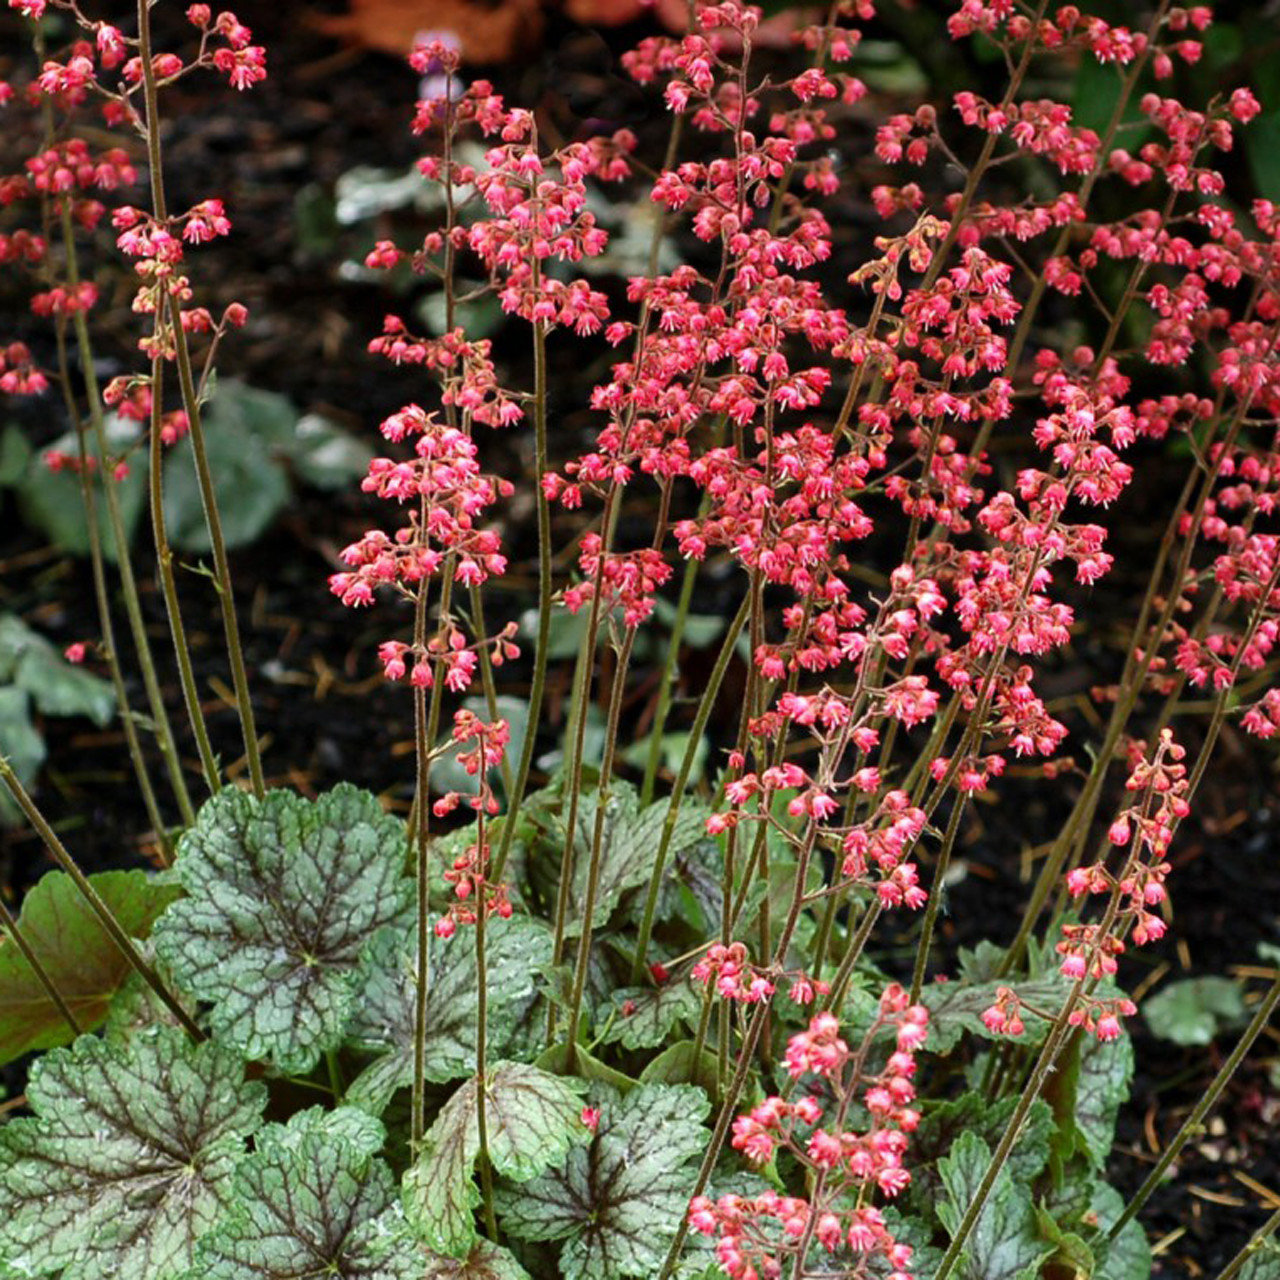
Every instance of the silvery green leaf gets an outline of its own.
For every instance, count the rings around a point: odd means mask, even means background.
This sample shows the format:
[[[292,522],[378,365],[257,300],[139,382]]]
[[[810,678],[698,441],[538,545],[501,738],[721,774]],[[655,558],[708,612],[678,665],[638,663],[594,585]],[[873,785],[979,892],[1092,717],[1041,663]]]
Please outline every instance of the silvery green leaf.
[[[395,1185],[389,1167],[374,1154],[384,1139],[381,1125],[365,1113],[346,1107],[327,1113],[317,1107],[293,1116],[287,1125],[266,1125],[255,1145],[255,1152],[240,1164],[235,1180],[235,1198],[231,1209],[200,1243],[195,1273],[203,1280],[298,1280],[302,1277],[331,1277],[335,1280],[421,1280],[426,1258],[395,1205]]]
[[[1037,1280],[1040,1264],[1054,1249],[1037,1234],[1034,1208],[1027,1186],[1015,1181],[1007,1164],[999,1173],[975,1225],[964,1246],[963,1261],[955,1273],[957,1280]],[[965,1130],[938,1164],[946,1198],[937,1205],[938,1217],[953,1238],[991,1164],[991,1150],[977,1134]]]
[[[266,1094],[263,1084],[244,1082],[240,1056],[212,1042],[194,1047],[178,1029],[157,1026],[124,1043],[83,1036],[69,1048],[52,1050],[34,1064],[26,1092],[35,1117],[15,1120],[0,1130],[0,1263],[18,1274],[88,1280],[114,1275],[132,1280],[175,1280],[188,1274],[197,1240],[230,1204],[235,1168],[244,1153],[245,1139],[258,1128]]]
[[[654,1047],[665,1042],[677,1024],[695,1022],[700,1014],[703,996],[685,977],[657,987],[641,988],[621,988],[612,992],[612,1019],[601,1037],[603,1044],[620,1042],[625,1050]]]
[[[77,665],[68,662],[53,644],[13,615],[0,615],[0,676],[29,693],[36,708],[44,715],[67,716],[83,715],[100,727],[109,723],[116,713],[116,700],[111,684]]]
[[[353,1011],[347,1041],[358,1049],[381,1055],[354,1080],[347,1092],[347,1101],[381,1114],[396,1089],[411,1086],[414,1062],[416,948],[410,932],[383,935],[375,944],[369,974]],[[473,933],[466,929],[445,942],[430,936],[430,981],[427,994],[425,1079],[438,1083],[466,1076],[474,1069],[476,1058],[477,981]],[[551,957],[552,941],[547,926],[528,917],[514,916],[508,920],[495,917],[487,923],[488,1029],[490,1052],[499,1057],[509,1053],[511,1034],[537,996],[534,978]]]
[[[80,475],[71,469],[51,470],[43,461],[43,452],[57,452],[78,458],[79,441],[72,431],[51,442],[41,454],[30,459],[24,476],[16,485],[23,520],[45,533],[56,547],[75,556],[89,556],[91,543],[83,499]],[[139,424],[111,413],[105,418],[104,431],[109,459],[130,454],[129,471],[120,481],[104,468],[96,467],[92,481],[95,492],[98,533],[105,559],[114,564],[118,560],[115,539],[104,490],[105,484],[112,484],[119,503],[126,543],[130,543],[147,504],[147,450],[136,450],[141,434]],[[96,460],[101,455],[91,432],[86,441],[87,455]]]
[[[991,1105],[977,1090],[927,1108],[911,1142],[912,1180],[907,1197],[917,1212],[924,1216],[932,1215],[943,1198],[940,1160],[953,1150],[957,1140],[966,1132],[976,1135],[991,1148],[998,1144],[1019,1101],[1016,1097],[1004,1098]],[[1050,1140],[1054,1130],[1053,1110],[1042,1098],[1032,1104],[1005,1167],[1016,1185],[1029,1186],[1045,1167],[1050,1154]]]
[[[1088,1035],[1081,1042],[1078,1072],[1075,1083],[1074,1119],[1079,1143],[1094,1169],[1104,1170],[1114,1144],[1116,1122],[1120,1107],[1127,1097],[1134,1070],[1134,1051],[1131,1039],[1126,1035],[1106,1043]]]
[[[228,788],[202,807],[197,822],[179,844],[176,871],[189,896],[167,909],[153,932],[157,951],[183,989],[212,1005],[212,1027],[251,1059],[263,1059],[285,1072],[305,1072],[341,1041],[354,993],[371,978],[371,947],[380,928],[408,924],[413,882],[402,874],[406,841],[402,822],[382,812],[375,797],[344,783],[313,802],[284,791],[272,791],[262,801]]]
[[[500,1062],[488,1071],[485,1090],[489,1156],[494,1170],[514,1182],[526,1182],[563,1157],[571,1144],[587,1132],[581,1120],[582,1083],[522,1063]],[[479,1199],[472,1174],[479,1147],[476,1077],[465,1082],[444,1105],[424,1140],[422,1152],[405,1177],[402,1196],[406,1216],[430,1249],[452,1257],[466,1257],[476,1239],[472,1212]]]
[[[1102,1236],[1119,1217],[1125,1206],[1125,1198],[1108,1183],[1098,1183],[1093,1190],[1088,1210],[1088,1220],[1100,1234],[1092,1244],[1098,1257],[1098,1267],[1092,1280],[1148,1280],[1153,1266],[1152,1252],[1141,1223],[1133,1219],[1107,1244]],[[1266,1272],[1249,1280],[1267,1280]]]
[[[661,838],[669,804],[662,800],[641,810],[634,787],[616,781],[608,798],[601,832],[601,849],[592,919],[595,929],[604,926],[625,894],[648,883]],[[583,796],[577,812],[573,845],[573,874],[567,936],[574,937],[581,933],[598,807],[598,793],[593,791]],[[705,837],[705,814],[694,804],[681,807],[668,849],[668,859],[687,846]],[[568,813],[564,810],[553,821],[549,838],[552,846],[563,844]]]
[[[1208,1045],[1222,1031],[1243,1022],[1247,1018],[1241,983],[1218,975],[1176,981],[1165,986],[1143,1003],[1143,1016],[1154,1035],[1179,1045],[1190,1046]]]
[[[687,1207],[696,1174],[694,1163],[707,1147],[708,1135],[702,1124],[710,1105],[704,1092],[692,1086],[639,1085],[624,1096],[598,1086],[601,1116],[592,1141],[571,1149],[561,1166],[515,1189],[498,1189],[497,1202],[503,1228],[511,1237],[532,1241],[563,1241],[559,1274],[566,1280],[622,1280],[656,1275]]]

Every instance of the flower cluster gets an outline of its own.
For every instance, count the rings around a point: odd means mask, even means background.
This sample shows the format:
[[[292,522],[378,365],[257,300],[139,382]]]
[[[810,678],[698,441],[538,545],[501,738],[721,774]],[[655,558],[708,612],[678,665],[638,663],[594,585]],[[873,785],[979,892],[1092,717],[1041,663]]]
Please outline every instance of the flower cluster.
[[[928,1015],[923,1006],[912,1006],[902,988],[892,984],[882,995],[876,1016],[857,1047],[850,1048],[834,1015],[822,1012],[788,1042],[784,1065],[793,1082],[807,1076],[819,1076],[823,1086],[789,1100],[772,1095],[733,1122],[732,1145],[755,1164],[766,1164],[785,1148],[810,1173],[812,1192],[808,1199],[768,1190],[755,1196],[696,1197],[688,1208],[692,1228],[717,1239],[716,1256],[723,1272],[736,1280],[754,1280],[783,1274],[793,1263],[800,1275],[815,1240],[846,1275],[860,1279],[889,1272],[894,1280],[910,1280],[911,1247],[894,1239],[882,1212],[869,1202],[874,1191],[893,1198],[907,1186],[911,1177],[903,1163],[909,1135],[920,1122],[914,1107],[915,1054],[927,1037]],[[856,1100],[867,1113],[864,1130],[850,1127],[849,1112]],[[885,1052],[880,1042],[888,1032],[894,1045],[878,1068],[871,1065]]]

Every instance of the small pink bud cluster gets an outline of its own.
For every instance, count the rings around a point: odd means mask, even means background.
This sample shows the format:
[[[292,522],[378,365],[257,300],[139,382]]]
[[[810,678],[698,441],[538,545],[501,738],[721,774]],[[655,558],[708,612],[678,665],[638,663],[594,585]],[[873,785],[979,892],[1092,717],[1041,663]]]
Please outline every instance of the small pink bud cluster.
[[[448,792],[432,806],[435,815],[442,818],[463,802],[478,814],[477,836],[444,872],[444,880],[453,886],[454,896],[448,912],[436,922],[435,933],[443,939],[453,936],[458,924],[474,924],[479,910],[505,919],[511,917],[512,909],[506,885],[491,883],[487,878],[490,852],[485,818],[498,812],[499,804],[490,779],[491,770],[501,765],[510,739],[509,723],[502,719],[489,723],[464,708],[455,712],[452,740],[463,747],[456,757],[467,773],[476,779],[477,789],[474,795],[465,796],[456,792]]]
[[[46,375],[35,363],[28,347],[20,342],[14,342],[0,348],[0,390],[10,394],[25,395],[35,395],[47,390],[49,384]]]
[[[1153,910],[1166,901],[1165,881],[1172,868],[1166,856],[1177,826],[1190,813],[1187,798],[1190,786],[1183,751],[1168,728],[1162,730],[1155,751],[1149,755],[1143,743],[1131,748],[1131,768],[1125,789],[1138,795],[1137,801],[1121,810],[1108,829],[1109,842],[1125,852],[1121,870],[1112,873],[1104,861],[1074,869],[1066,877],[1066,886],[1072,897],[1103,896],[1110,902],[1100,923],[1064,923],[1061,940],[1056,944],[1061,973],[1074,983],[1067,1020],[1106,1041],[1119,1036],[1122,1018],[1135,1014],[1135,1003],[1123,997],[1097,997],[1091,986],[1114,975],[1128,939],[1140,946],[1164,936],[1165,920]],[[1024,1029],[1019,998],[1011,988],[999,987],[996,1002],[981,1015],[984,1025],[995,1034],[1021,1035]]]
[[[706,986],[714,984],[716,993],[725,999],[748,1003],[756,1003],[769,1000],[775,992],[774,983],[751,965],[745,945],[740,942],[734,942],[727,945],[713,944],[706,953],[692,968],[692,977]]]

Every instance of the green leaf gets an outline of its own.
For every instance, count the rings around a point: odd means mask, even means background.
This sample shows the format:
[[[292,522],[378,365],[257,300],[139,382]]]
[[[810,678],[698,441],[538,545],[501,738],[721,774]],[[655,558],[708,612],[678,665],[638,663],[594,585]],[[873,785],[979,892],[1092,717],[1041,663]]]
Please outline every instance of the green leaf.
[[[928,1053],[947,1055],[967,1032],[988,1040],[1004,1040],[981,1023],[981,1014],[995,1003],[997,987],[1007,986],[1021,998],[1034,1006],[1056,1010],[1070,985],[1060,974],[1054,973],[1033,979],[1019,978],[973,982],[964,980],[927,985],[922,992],[921,1001],[930,1011]],[[1050,1024],[1043,1019],[1029,1014],[1025,1016],[1026,1030],[1020,1042],[1035,1046],[1044,1039]]]
[[[1274,1280],[1275,1275],[1280,1274],[1280,1241],[1273,1236],[1258,1243],[1257,1247],[1253,1250],[1237,1275],[1237,1280]]]
[[[26,474],[18,486],[19,504],[26,521],[43,532],[58,549],[77,556],[87,556],[91,548],[80,477],[70,469],[51,471],[41,456],[31,457]],[[95,469],[92,484],[96,499],[97,522],[103,551],[108,562],[117,563],[116,548],[104,491],[104,483],[113,484],[119,503],[126,541],[131,543],[146,504],[148,466],[145,451],[137,449],[140,438],[139,424],[108,414],[104,426],[109,455],[114,458],[130,454],[128,475],[118,481],[111,475],[104,481],[102,467]],[[57,451],[77,458],[79,446],[75,433],[67,433],[48,446],[45,452]],[[87,439],[87,454],[96,460],[100,456],[91,432]]]
[[[573,1141],[587,1133],[581,1121],[581,1082],[556,1076],[535,1066],[508,1062],[496,1064],[487,1074],[485,1090],[489,1156],[494,1170],[515,1182],[526,1182],[563,1157]],[[471,1173],[480,1148],[477,1108],[477,1080],[473,1077],[458,1089],[441,1110],[424,1140],[422,1154],[405,1176],[402,1199],[407,1217],[429,1248],[451,1257],[465,1257],[476,1239],[472,1211],[479,1199]]]
[[[383,1144],[382,1126],[364,1113],[347,1107],[328,1113],[315,1108],[293,1116],[287,1125],[267,1125],[257,1140],[255,1152],[240,1164],[235,1181],[235,1201],[231,1210],[200,1243],[197,1274],[204,1280],[299,1280],[303,1277],[332,1277],[336,1280],[421,1280],[425,1259],[394,1204],[394,1179],[387,1165],[373,1154]]]
[[[31,786],[47,754],[44,740],[32,721],[29,695],[25,690],[10,686],[0,686],[0,753],[6,758],[19,780],[27,787]],[[6,786],[0,790],[0,821],[11,825],[24,819]]]
[[[1144,1231],[1139,1221],[1131,1220],[1108,1245],[1104,1242],[1106,1233],[1123,1211],[1126,1201],[1115,1188],[1105,1183],[1098,1183],[1093,1192],[1087,1215],[1089,1221],[1096,1226],[1097,1236],[1089,1241],[1098,1260],[1098,1267],[1091,1280],[1147,1280],[1152,1271],[1153,1257]]]
[[[956,1272],[957,1280],[1037,1280],[1040,1263],[1055,1249],[1037,1234],[1035,1212],[1027,1188],[1015,1180],[1007,1164],[1000,1172],[964,1248],[963,1263]],[[937,1206],[938,1216],[953,1239],[960,1222],[974,1200],[991,1162],[991,1150],[980,1136],[970,1131],[961,1133],[949,1153],[938,1162],[946,1198]]]
[[[24,433],[17,425],[9,424],[0,435],[0,487],[13,487],[21,481],[27,470],[32,451]]]
[[[593,928],[604,927],[625,893],[648,883],[668,809],[667,801],[661,801],[640,810],[635,790],[628,784],[616,781],[605,811],[597,889],[593,913]],[[581,933],[599,794],[594,792],[584,795],[579,806],[574,842],[574,865],[567,936],[574,937]],[[669,857],[706,837],[704,819],[696,805],[682,806],[669,846]],[[564,814],[554,826],[555,844],[564,840]]]
[[[7,678],[30,695],[41,714],[59,716],[86,716],[101,728],[111,721],[117,709],[114,691],[108,682],[67,661],[55,647],[14,615],[1,615],[0,620],[0,678]]]
[[[298,416],[287,399],[228,381],[219,383],[203,415],[207,459],[218,497],[224,540],[228,549],[250,544],[264,532],[287,503],[290,493],[286,471],[272,453],[271,445],[286,442],[291,436]],[[194,459],[192,440],[187,436],[170,449],[164,465],[164,508],[171,544],[185,552],[209,553],[211,546]]]
[[[437,744],[445,753],[433,765],[430,778],[431,789],[441,794],[452,791],[474,795],[476,790],[476,781],[457,760],[458,746],[448,733]],[[494,699],[498,717],[508,721],[510,736],[507,748],[507,760],[519,761],[528,729],[529,707],[527,700],[509,695],[499,695]],[[487,721],[489,717],[488,700],[481,695],[463,699],[461,706]],[[490,779],[501,790],[502,786],[500,770],[494,766],[490,771]],[[453,836],[461,837],[461,832],[452,832],[447,839]],[[474,827],[463,829],[474,832]]]
[[[576,1046],[571,1056],[568,1042],[561,1041],[544,1050],[535,1061],[535,1066],[561,1076],[580,1079],[609,1086],[619,1094],[626,1094],[636,1087],[638,1081],[601,1061],[580,1045]]]
[[[1037,1227],[1042,1237],[1054,1246],[1047,1265],[1059,1271],[1065,1270],[1066,1274],[1092,1276],[1096,1266],[1094,1254],[1081,1236],[1073,1232],[1064,1231],[1051,1214],[1038,1206],[1035,1213]]]
[[[639,1076],[642,1084],[691,1084],[701,1088],[714,1100],[718,1096],[717,1079],[717,1060],[715,1054],[705,1047],[695,1053],[697,1047],[696,1040],[684,1039],[670,1046],[646,1065]]]
[[[1280,198],[1280,161],[1277,157],[1280,146],[1280,111],[1271,111],[1258,116],[1244,134],[1245,149],[1254,180],[1261,196],[1273,200]]]
[[[180,842],[175,869],[189,896],[170,907],[155,927],[155,948],[184,990],[213,1005],[212,1026],[251,1059],[265,1059],[284,1072],[305,1072],[342,1039],[354,994],[371,978],[370,948],[380,927],[407,924],[414,885],[402,872],[406,841],[402,822],[383,813],[374,796],[343,783],[313,802],[284,791],[270,791],[262,802],[243,792],[227,789],[201,807],[196,824]]]
[[[1152,1033],[1161,1038],[1183,1046],[1207,1045],[1221,1032],[1244,1020],[1246,1012],[1240,983],[1227,978],[1211,976],[1173,982],[1145,1001],[1142,1012]]]
[[[621,987],[610,994],[613,1003],[612,1020],[601,1038],[604,1044],[619,1043],[628,1051],[657,1046],[665,1042],[678,1024],[695,1022],[700,1014],[703,995],[685,978],[672,981],[658,987]]]
[[[352,480],[363,477],[374,454],[366,444],[328,419],[318,414],[307,414],[297,420],[287,452],[297,476],[306,483],[322,490],[343,490]]]
[[[1103,1171],[1109,1158],[1114,1142],[1116,1122],[1120,1107],[1127,1097],[1134,1070],[1134,1053],[1131,1039],[1127,1035],[1106,1043],[1089,1036],[1082,1039],[1074,1110],[1075,1124],[1080,1140],[1079,1145],[1095,1170]]]
[[[561,1167],[515,1190],[498,1189],[497,1202],[504,1230],[514,1238],[532,1241],[563,1240],[558,1273],[565,1280],[619,1280],[656,1275],[688,1204],[697,1172],[692,1164],[703,1154],[709,1137],[702,1124],[710,1105],[702,1090],[686,1086],[641,1085],[623,1097],[601,1090],[599,1127],[589,1144],[573,1148]]]
[[[453,325],[464,329],[472,341],[489,337],[498,331],[506,321],[506,316],[497,298],[490,292],[464,302],[454,302]],[[425,296],[413,310],[432,335],[444,335],[447,327],[446,299],[441,289]],[[475,282],[458,281],[460,288],[468,292],[477,287]]]
[[[921,1215],[931,1215],[943,1197],[941,1160],[953,1151],[958,1140],[965,1133],[975,1134],[990,1147],[997,1146],[1020,1099],[1009,1097],[990,1105],[978,1092],[967,1092],[960,1097],[928,1108],[912,1138],[911,1159],[913,1172],[909,1201]],[[1010,1154],[1006,1169],[1015,1184],[1027,1188],[1039,1176],[1048,1161],[1054,1129],[1053,1112],[1045,1101],[1037,1099],[1033,1104]]]
[[[194,1046],[175,1028],[156,1028],[128,1042],[109,1042],[85,1035],[67,1049],[54,1049],[34,1064],[26,1092],[35,1118],[11,1121],[0,1133],[0,1261],[21,1275],[60,1275],[61,1280],[99,1280],[108,1275],[140,1280],[179,1280],[192,1265],[195,1242],[230,1204],[232,1179],[247,1137],[258,1128],[266,1094],[264,1085],[244,1082],[240,1057],[215,1043]]]
[[[362,1051],[382,1054],[348,1087],[346,1101],[381,1114],[397,1089],[411,1086],[414,1063],[416,948],[410,934],[386,934],[376,942],[371,953],[369,975],[353,1011],[347,1042]],[[430,953],[430,981],[426,1004],[426,1049],[423,1078],[439,1083],[469,1075],[476,1059],[477,982],[473,936],[468,930],[445,942],[433,941]],[[553,944],[547,926],[528,917],[514,916],[507,921],[494,916],[487,924],[486,957],[488,976],[488,1037],[490,1053],[504,1057],[510,1052],[511,1032],[536,997],[534,976],[550,959]]]
[[[83,1031],[93,1031],[105,1021],[111,1000],[133,970],[67,873],[58,870],[46,873],[25,897],[18,923],[22,935]],[[11,1061],[24,1053],[68,1043],[75,1038],[35,972],[5,932],[0,947],[0,1063]],[[88,879],[128,936],[145,939],[158,916],[182,891],[176,886],[164,885],[141,870],[102,872]]]
[[[334,214],[339,225],[350,226],[385,212],[414,208],[422,212],[431,212],[443,198],[433,185],[426,183],[414,166],[402,171],[359,165],[341,174],[335,184],[336,204]]]
[[[683,642],[693,648],[708,648],[723,635],[729,620],[723,615],[703,615],[688,613],[685,619],[683,631]],[[676,607],[662,597],[657,597],[654,603],[655,616],[668,630],[672,629],[677,617]]]

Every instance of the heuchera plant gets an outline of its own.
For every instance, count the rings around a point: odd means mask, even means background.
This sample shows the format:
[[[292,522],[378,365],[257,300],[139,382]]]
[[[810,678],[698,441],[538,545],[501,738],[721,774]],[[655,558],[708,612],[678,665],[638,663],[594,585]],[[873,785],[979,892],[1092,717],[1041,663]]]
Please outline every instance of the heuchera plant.
[[[369,350],[421,374],[421,394],[380,424],[385,447],[362,483],[385,517],[344,551],[327,587],[349,607],[397,597],[376,656],[387,679],[405,683],[417,759],[408,824],[347,784],[313,800],[267,786],[202,411],[218,349],[248,317],[239,303],[216,315],[199,303],[199,246],[233,230],[216,193],[180,211],[167,202],[159,115],[168,85],[208,70],[244,91],[266,76],[266,54],[232,12],[191,4],[188,40],[157,50],[148,0],[117,25],[74,0],[9,0],[30,25],[37,61],[0,95],[29,157],[0,183],[0,261],[29,275],[49,357],[15,341],[0,348],[0,390],[60,399],[79,451],[49,459],[81,480],[105,666],[165,872],[84,875],[8,760],[0,775],[57,864],[5,923],[3,1056],[33,1051],[26,1108],[0,1130],[0,1273],[52,1277],[491,1277],[939,1280],[1084,1276],[1144,1280],[1153,1264],[1139,1214],[1280,1001],[1277,980],[1141,1188],[1126,1200],[1105,1180],[1117,1113],[1132,1073],[1125,954],[1166,932],[1171,849],[1229,720],[1258,741],[1280,733],[1280,689],[1267,687],[1280,619],[1280,545],[1276,533],[1280,209],[1230,202],[1219,161],[1261,107],[1245,87],[1192,106],[1169,94],[1178,63],[1195,63],[1211,11],[1160,2],[1126,28],[1066,5],[966,0],[949,15],[950,36],[995,50],[1008,72],[999,101],[970,92],[878,120],[871,156],[848,141],[871,105],[855,63],[871,0],[836,0],[784,56],[759,50],[759,10],[693,0],[685,35],[647,38],[622,61],[671,119],[664,159],[627,128],[553,146],[442,38],[418,46],[420,167],[443,212],[414,245],[376,244],[369,268],[411,267],[444,299],[439,337],[391,314]],[[1090,742],[1070,737],[1037,688],[1042,669],[1072,640],[1086,588],[1113,570],[1106,522],[1143,452],[1178,439],[1186,471]],[[1016,762],[1070,798],[1009,945],[944,956],[936,926],[968,806]],[[244,783],[230,783],[202,718],[162,500],[163,452],[190,437],[244,747]],[[109,411],[145,426],[152,536],[184,716],[167,704],[124,534]],[[662,767],[673,688],[698,589],[711,571],[737,591],[675,760]],[[509,565],[497,520],[519,486],[534,499],[539,584],[531,646],[483,589]],[[659,212],[647,269],[613,292],[583,267],[610,244],[594,208],[608,198],[649,200]],[[595,436],[581,453],[550,416],[550,344],[615,353],[588,400]],[[579,626],[561,765],[535,786],[553,640],[564,610]],[[661,602],[671,621],[641,768],[620,758],[638,649]],[[139,324],[137,368],[100,384],[92,320],[123,267]],[[1054,68],[1093,61],[1116,78],[1110,118],[1095,132],[1043,91]],[[527,383],[463,327],[477,277],[529,346]],[[882,222],[852,273],[830,265],[855,191]],[[490,431],[526,439],[527,474],[492,474]],[[889,918],[912,921],[918,946],[905,967],[876,946]],[[1221,1277],[1263,1277],[1270,1220]],[[518,736],[498,708],[511,663],[526,694]],[[723,750],[696,791],[699,750],[713,725]],[[447,758],[469,789],[432,792],[432,769]],[[1024,461],[1015,474],[991,460],[995,440]],[[603,746],[593,750],[588,711],[605,707]],[[129,703],[135,662],[146,703]]]

